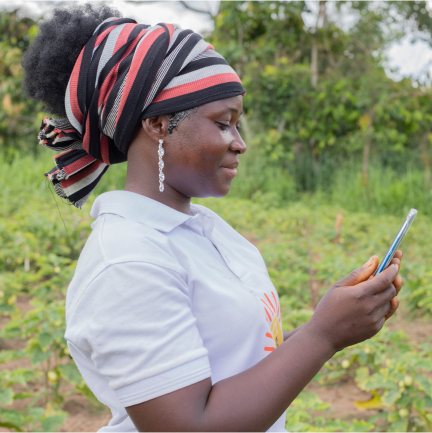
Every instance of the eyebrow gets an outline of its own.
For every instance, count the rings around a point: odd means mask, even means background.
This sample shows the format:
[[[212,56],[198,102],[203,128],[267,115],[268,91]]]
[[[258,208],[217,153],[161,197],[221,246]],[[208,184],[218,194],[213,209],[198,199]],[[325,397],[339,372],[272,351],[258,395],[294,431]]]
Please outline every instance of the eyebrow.
[[[237,113],[238,113],[238,110],[237,109],[232,107],[228,107],[225,111],[233,111]],[[243,111],[239,114],[241,115],[243,112]]]

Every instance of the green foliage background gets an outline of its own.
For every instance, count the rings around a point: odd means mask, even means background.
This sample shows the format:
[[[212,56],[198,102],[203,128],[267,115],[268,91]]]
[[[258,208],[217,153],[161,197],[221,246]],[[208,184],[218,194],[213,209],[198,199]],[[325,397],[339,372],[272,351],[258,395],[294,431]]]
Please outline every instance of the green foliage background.
[[[12,163],[0,161],[2,198],[0,205],[0,235],[2,242],[0,257],[0,313],[10,319],[0,333],[1,343],[21,342],[20,350],[3,350],[0,354],[1,363],[24,357],[31,361],[31,367],[12,371],[1,371],[0,422],[11,428],[27,430],[47,429],[47,422],[56,430],[67,416],[62,410],[64,402],[75,392],[83,393],[97,407],[97,403],[80,376],[69,355],[64,339],[64,296],[82,247],[90,231],[91,220],[88,213],[95,196],[107,190],[120,189],[124,183],[125,167],[117,166],[108,171],[103,183],[82,212],[57,200],[64,223],[60,217],[52,195],[40,174],[51,159],[46,155],[35,161],[33,157],[27,155]],[[373,216],[369,213],[344,211],[342,230],[339,235],[335,230],[335,219],[341,207],[304,200],[282,205],[275,195],[263,194],[252,200],[235,198],[196,200],[214,210],[242,234],[257,243],[268,267],[269,273],[280,295],[285,330],[293,329],[308,320],[313,313],[313,296],[311,292],[311,273],[316,284],[318,299],[332,283],[366,261],[373,254],[383,255],[400,225],[400,218],[392,215]],[[389,332],[385,327],[375,338],[338,353],[313,380],[325,385],[341,383],[350,375],[360,389],[373,392],[372,407],[379,409],[377,416],[356,421],[340,419],[328,410],[330,405],[322,402],[314,393],[304,391],[288,410],[287,427],[289,431],[430,431],[432,426],[432,371],[430,342],[422,345],[411,342],[403,331]],[[399,296],[407,317],[430,319],[432,314],[432,275],[429,264],[430,238],[424,234],[429,232],[430,217],[419,214],[404,243],[404,263],[401,273],[404,279],[404,289]],[[8,408],[17,399],[26,399],[30,402],[25,412]],[[34,308],[25,314],[17,306],[17,300],[30,299]],[[29,178],[32,188],[25,190]],[[22,163],[27,167],[26,172],[21,171]]]
[[[216,211],[242,234],[258,244],[281,299],[285,331],[308,321],[320,296],[333,283],[375,254],[383,256],[408,209],[415,206],[420,212],[404,243],[403,288],[400,298],[407,318],[432,319],[432,274],[430,267],[431,170],[432,118],[431,90],[407,79],[394,83],[384,72],[386,46],[410,32],[415,40],[431,41],[431,18],[424,2],[338,2],[335,14],[328,17],[326,2],[320,1],[320,14],[314,28],[306,27],[302,15],[309,8],[305,2],[241,2],[221,2],[212,33],[206,36],[240,74],[247,91],[242,133],[249,147],[228,198],[220,200],[210,199],[198,201]],[[5,324],[0,332],[0,364],[26,359],[26,368],[0,370],[0,426],[19,431],[57,431],[67,416],[63,405],[75,392],[84,395],[96,410],[100,405],[84,383],[71,358],[64,340],[64,297],[81,250],[90,231],[91,218],[88,213],[95,196],[107,190],[123,189],[126,165],[112,166],[82,212],[65,205],[49,190],[42,174],[52,168],[52,153],[36,146],[36,135],[44,107],[27,99],[21,92],[22,71],[19,60],[38,28],[32,19],[19,19],[15,12],[0,13],[0,191],[0,316]],[[385,328],[377,337],[338,353],[313,380],[323,385],[339,384],[350,377],[359,389],[371,392],[371,400],[358,406],[378,410],[372,418],[355,420],[338,419],[315,394],[304,390],[287,411],[288,431],[432,431],[431,343],[415,344],[401,331],[390,332]],[[356,18],[349,30],[341,27],[339,18],[348,13]],[[343,211],[343,224],[339,234],[335,229],[335,218]],[[26,312],[17,306],[30,299],[32,309]],[[17,410],[16,400],[25,400],[24,410]]]

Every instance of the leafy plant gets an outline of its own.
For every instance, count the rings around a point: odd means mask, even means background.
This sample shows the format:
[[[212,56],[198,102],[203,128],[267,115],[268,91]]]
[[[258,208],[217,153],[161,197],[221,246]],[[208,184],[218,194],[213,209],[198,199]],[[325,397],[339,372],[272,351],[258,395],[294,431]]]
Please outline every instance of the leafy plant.
[[[287,411],[287,417],[286,430],[291,431],[322,432],[332,432],[336,431],[353,432],[361,432],[374,430],[374,425],[370,422],[355,419],[350,422],[346,422],[339,419],[333,419],[328,410],[332,405],[323,402],[316,394],[308,391],[303,391],[293,402]]]

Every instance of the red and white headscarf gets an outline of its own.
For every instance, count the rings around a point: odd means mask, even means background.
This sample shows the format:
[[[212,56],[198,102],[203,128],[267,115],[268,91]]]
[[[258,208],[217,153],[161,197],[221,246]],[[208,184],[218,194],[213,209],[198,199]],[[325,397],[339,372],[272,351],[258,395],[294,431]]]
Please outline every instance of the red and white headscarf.
[[[38,138],[40,144],[62,153],[55,156],[56,167],[44,175],[54,184],[56,193],[80,209],[109,166],[127,160],[127,152],[135,125],[141,120],[154,116],[182,111],[217,100],[246,94],[239,77],[222,56],[198,34],[190,30],[180,30],[175,25],[162,23],[152,26],[137,24],[134,20],[126,18],[109,18],[98,26],[78,57],[68,84],[65,97],[66,119],[44,118]]]

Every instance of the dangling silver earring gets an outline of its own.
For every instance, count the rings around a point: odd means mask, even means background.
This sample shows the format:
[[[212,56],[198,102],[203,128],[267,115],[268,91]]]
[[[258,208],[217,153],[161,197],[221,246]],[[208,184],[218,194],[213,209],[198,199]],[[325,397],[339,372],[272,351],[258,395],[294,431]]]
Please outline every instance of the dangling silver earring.
[[[164,174],[163,174],[162,170],[164,166],[164,161],[163,163],[162,157],[164,154],[164,150],[162,146],[163,142],[163,141],[161,138],[159,141],[159,146],[158,150],[159,160],[158,167],[159,165],[159,188],[160,192],[163,192],[164,190],[164,186],[163,182],[165,178]]]

